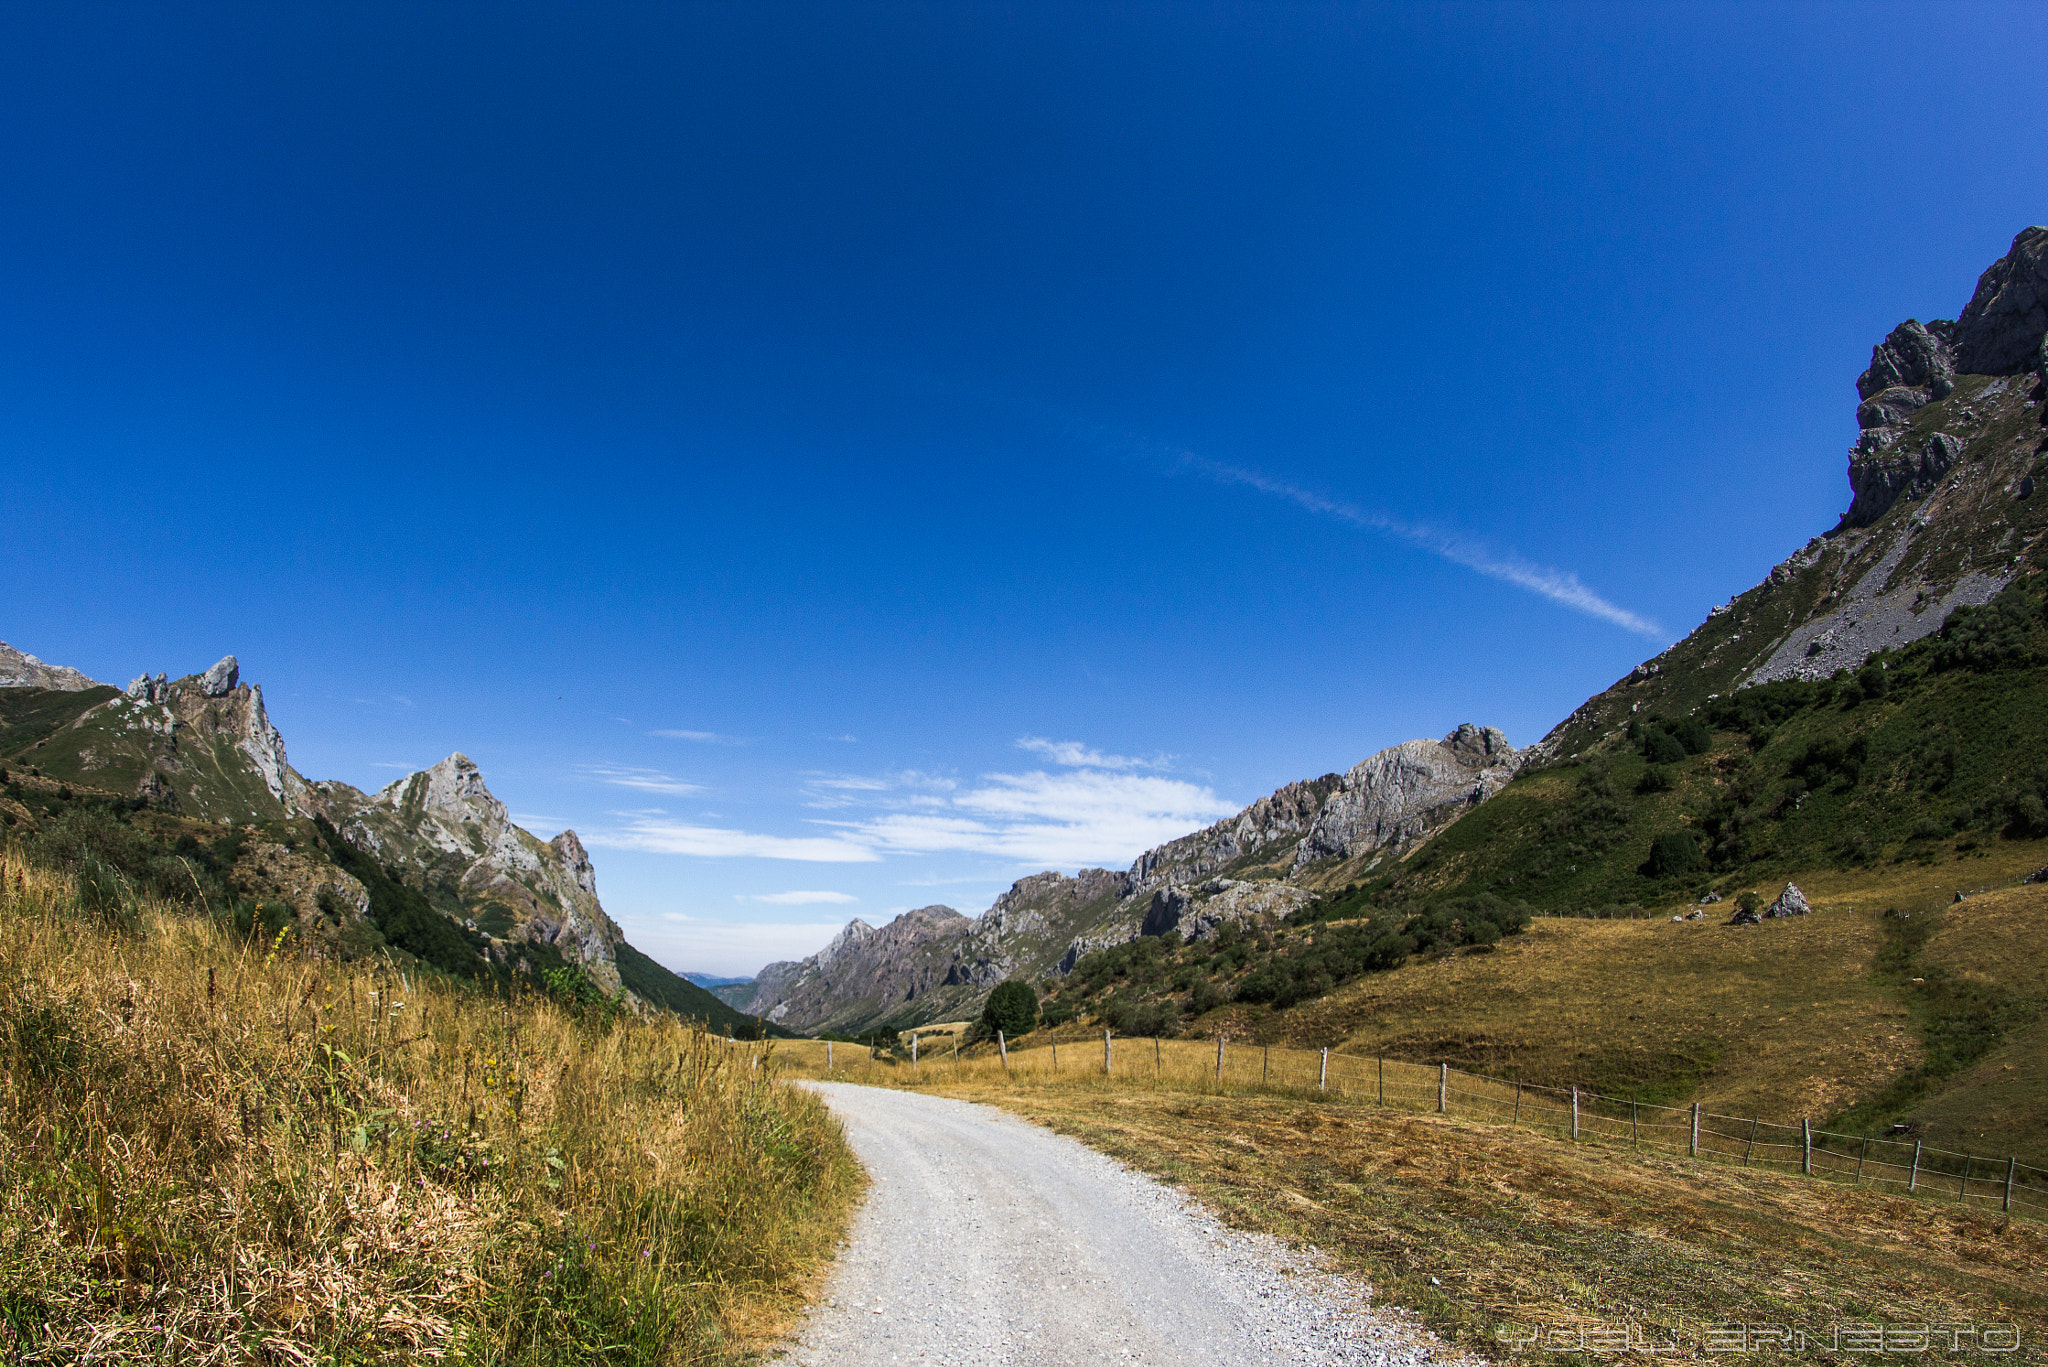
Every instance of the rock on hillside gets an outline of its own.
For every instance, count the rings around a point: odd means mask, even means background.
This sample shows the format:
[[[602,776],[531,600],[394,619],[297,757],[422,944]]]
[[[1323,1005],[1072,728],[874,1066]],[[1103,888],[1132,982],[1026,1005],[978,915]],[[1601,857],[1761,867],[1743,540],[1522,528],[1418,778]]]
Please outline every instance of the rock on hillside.
[[[2011,582],[2023,553],[2048,529],[2048,500],[2034,491],[2048,471],[2043,461],[2042,403],[2048,376],[2048,228],[2030,227],[2017,236],[2009,253],[1985,271],[1959,320],[1906,321],[1878,343],[1856,384],[1858,437],[1848,452],[1849,507],[1834,530],[1814,538],[1773,569],[1762,583],[1713,611],[1692,634],[1584,704],[1535,747],[1543,759],[1573,755],[1623,727],[1632,713],[1679,713],[1744,686],[1786,679],[1821,679],[1938,631],[1956,607],[1986,604]]]
[[[393,782],[373,796],[335,780],[311,784],[309,803],[356,845],[421,886],[446,911],[468,921],[505,946],[527,941],[547,944],[586,966],[609,990],[619,986],[614,950],[623,936],[598,899],[592,862],[573,830],[545,842],[511,822],[505,805],[488,791],[477,764],[459,752],[425,770]]]
[[[49,665],[32,655],[24,653],[0,641],[0,688],[28,688],[75,691],[102,686],[79,671],[70,667]]]
[[[1198,939],[1226,921],[1278,917],[1308,901],[1312,888],[1367,867],[1387,851],[1410,847],[1496,792],[1512,777],[1522,757],[1497,729],[1464,725],[1441,740],[1410,741],[1375,755],[1346,773],[1290,784],[1224,821],[1142,853],[1126,872],[1087,868],[1074,877],[1048,871],[1019,881],[979,917],[967,918],[944,906],[909,911],[879,930],[856,918],[817,956],[765,967],[743,1007],[791,1029],[857,1031],[908,1026],[976,1014],[991,987],[1009,977],[1033,979],[1067,971],[1088,950],[1170,930]]]

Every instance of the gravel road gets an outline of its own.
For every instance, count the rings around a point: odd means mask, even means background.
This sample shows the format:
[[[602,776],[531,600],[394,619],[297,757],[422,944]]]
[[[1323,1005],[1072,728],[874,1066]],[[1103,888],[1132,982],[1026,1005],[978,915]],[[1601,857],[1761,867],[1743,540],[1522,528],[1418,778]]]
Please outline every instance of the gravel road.
[[[986,1106],[914,1093],[848,1084],[815,1084],[838,1116],[873,1183],[821,1305],[814,1307],[785,1360],[821,1367],[930,1363],[953,1367],[1119,1365],[1385,1364],[1402,1367],[1458,1357],[1397,1315],[1369,1310],[1363,1285],[1319,1270],[1313,1259],[1270,1239],[1229,1230],[1182,1194],[1066,1138]]]

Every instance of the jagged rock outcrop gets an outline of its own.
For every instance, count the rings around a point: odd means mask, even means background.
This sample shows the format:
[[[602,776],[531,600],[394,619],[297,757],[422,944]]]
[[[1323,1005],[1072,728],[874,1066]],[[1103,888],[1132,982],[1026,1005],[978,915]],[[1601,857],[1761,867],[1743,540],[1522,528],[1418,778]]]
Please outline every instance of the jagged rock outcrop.
[[[1319,859],[1358,858],[1390,846],[1400,846],[1425,837],[1500,790],[1511,780],[1524,757],[1498,729],[1467,724],[1438,741],[1412,740],[1370,757],[1344,775],[1340,788],[1330,796],[1297,849],[1293,866],[1298,869]]]
[[[601,906],[591,860],[574,831],[565,831],[546,843],[513,823],[504,804],[490,792],[476,763],[459,752],[370,796],[344,783],[329,781],[311,785],[309,803],[356,845],[431,891],[443,888],[466,915],[499,942],[548,944],[585,967],[608,988],[618,987],[615,950],[623,934]]]
[[[103,686],[74,668],[50,665],[33,655],[20,651],[0,641],[0,688],[29,688],[77,691]]]
[[[1344,785],[1342,776],[1330,774],[1314,779],[1290,783],[1231,817],[1142,853],[1131,867],[1130,876],[1134,890],[1147,891],[1171,885],[1192,883],[1285,845],[1290,848],[1310,832],[1330,797]]]
[[[2014,375],[2039,367],[2044,336],[2048,336],[2048,227],[2030,226],[2016,236],[2008,253],[1984,272],[1972,297],[1957,322],[1954,347],[1957,370],[1988,375]]]
[[[130,681],[125,690],[125,695],[133,700],[149,703],[161,703],[169,700],[169,681],[162,671],[153,676],[145,673]]]
[[[239,666],[236,657],[229,655],[217,662],[201,675],[198,682],[199,690],[209,697],[225,697],[237,687],[239,680]]]

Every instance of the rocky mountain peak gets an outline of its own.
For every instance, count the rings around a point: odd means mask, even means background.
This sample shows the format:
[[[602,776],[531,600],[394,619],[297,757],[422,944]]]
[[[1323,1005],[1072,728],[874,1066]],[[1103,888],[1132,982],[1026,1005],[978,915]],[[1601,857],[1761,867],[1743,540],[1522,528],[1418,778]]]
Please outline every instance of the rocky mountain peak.
[[[410,814],[426,814],[438,819],[454,831],[472,825],[491,832],[510,823],[507,808],[489,792],[477,763],[458,751],[427,769],[401,779],[380,790],[377,800],[395,802]]]
[[[2010,376],[2041,367],[2044,338],[2048,338],[2048,226],[2025,227],[2015,238],[2008,253],[1983,272],[1972,298],[1959,317],[1955,343],[1956,369],[1967,373]]]
[[[16,649],[0,641],[0,687],[38,688],[73,692],[100,686],[96,681],[73,668],[49,665],[35,656]]]
[[[554,851],[564,870],[578,888],[594,899],[597,895],[593,862],[573,830],[565,829],[549,842],[549,847]]]
[[[239,682],[239,665],[235,656],[229,654],[217,662],[200,676],[198,682],[199,690],[207,697],[223,697],[234,691]]]
[[[1953,350],[1958,324],[1940,319],[1926,325],[1909,318],[1873,348],[1871,365],[1855,382],[1859,400],[1870,400],[1886,390],[1899,387],[1937,391],[1931,397],[1944,397],[1951,388],[1956,366]]]

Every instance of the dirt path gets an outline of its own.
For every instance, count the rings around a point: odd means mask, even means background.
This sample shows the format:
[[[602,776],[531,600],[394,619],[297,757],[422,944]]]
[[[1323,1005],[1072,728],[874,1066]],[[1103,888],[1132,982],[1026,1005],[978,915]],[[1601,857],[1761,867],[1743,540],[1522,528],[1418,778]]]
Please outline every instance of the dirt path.
[[[814,1309],[790,1353],[793,1362],[820,1367],[866,1367],[870,1364],[1057,1365],[1100,1363],[1248,1367],[1252,1364],[1380,1364],[1409,1367],[1446,1356],[1446,1350],[1398,1319],[1368,1311],[1363,1287],[1316,1270],[1311,1260],[1271,1240],[1228,1230],[1179,1193],[1061,1136],[987,1107],[914,1093],[846,1084],[815,1084],[845,1125],[851,1143],[874,1183],[833,1276],[825,1303]]]

